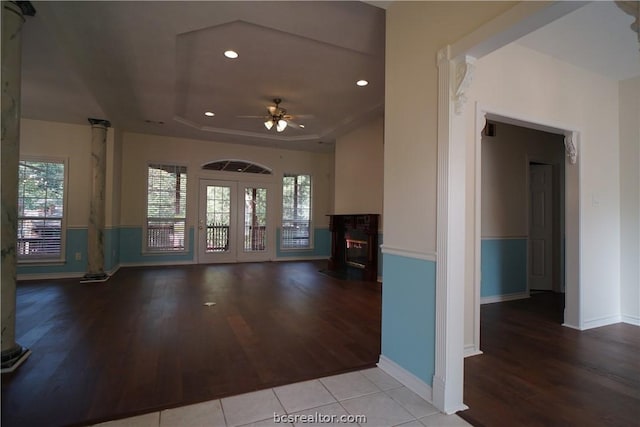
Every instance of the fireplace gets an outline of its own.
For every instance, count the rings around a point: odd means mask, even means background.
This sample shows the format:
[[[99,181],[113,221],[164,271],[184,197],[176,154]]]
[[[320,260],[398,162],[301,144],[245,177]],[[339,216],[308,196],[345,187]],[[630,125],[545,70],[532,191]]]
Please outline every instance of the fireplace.
[[[356,227],[345,229],[344,237],[345,251],[345,263],[351,267],[364,269],[370,261],[368,257],[369,253],[368,249],[369,244],[367,231],[365,229]]]
[[[353,214],[351,215],[330,215],[330,228],[332,236],[331,255],[329,262],[328,269],[333,272],[342,273],[346,276],[368,281],[376,281],[378,274],[378,214]]]

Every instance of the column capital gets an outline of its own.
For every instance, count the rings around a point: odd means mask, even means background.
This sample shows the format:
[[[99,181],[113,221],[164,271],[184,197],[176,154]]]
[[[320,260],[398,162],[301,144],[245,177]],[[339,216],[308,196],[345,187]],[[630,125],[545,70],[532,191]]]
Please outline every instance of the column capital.
[[[24,16],[35,16],[36,12],[35,8],[34,7],[30,1],[11,1],[13,2],[10,2],[15,4],[20,8],[23,15]]]
[[[105,127],[106,128],[111,127],[111,123],[107,120],[104,119],[88,118],[89,123],[93,126],[96,125],[100,125]]]

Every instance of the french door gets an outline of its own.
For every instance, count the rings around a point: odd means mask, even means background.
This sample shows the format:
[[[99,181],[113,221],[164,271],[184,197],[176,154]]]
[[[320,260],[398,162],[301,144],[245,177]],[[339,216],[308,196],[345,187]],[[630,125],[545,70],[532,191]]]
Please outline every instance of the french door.
[[[271,191],[269,184],[231,181],[201,180],[199,197],[198,244],[198,263],[238,262],[263,261],[271,259],[274,246],[274,228],[271,224]]]

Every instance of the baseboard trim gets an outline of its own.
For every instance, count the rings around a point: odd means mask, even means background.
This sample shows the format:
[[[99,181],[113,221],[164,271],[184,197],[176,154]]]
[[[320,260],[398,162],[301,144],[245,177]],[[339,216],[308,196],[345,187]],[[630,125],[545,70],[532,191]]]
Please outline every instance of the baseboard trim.
[[[432,402],[433,395],[431,386],[426,383],[425,382],[390,359],[382,355],[381,354],[377,365],[378,367],[393,377],[409,389],[421,397],[429,402]]]
[[[562,326],[565,327],[576,330],[580,331],[583,330],[579,327],[578,326],[566,323],[562,323]]]
[[[19,274],[17,276],[17,281],[43,280],[64,279],[69,279],[84,278],[86,272],[60,272],[56,273],[41,273]],[[113,276],[120,268],[121,266],[119,263],[117,266],[105,272],[109,277]]]
[[[171,261],[149,262],[143,262],[135,263],[137,262],[129,263],[120,263],[119,267],[143,267],[166,266],[190,265],[198,263],[196,261],[191,260],[187,261]]]
[[[640,326],[640,316],[639,316],[622,315],[621,318],[622,322],[633,325],[638,326]]]
[[[464,358],[483,354],[483,353],[478,347],[477,349],[475,344],[466,344],[464,348]]]
[[[297,256],[299,257],[278,257],[271,260],[275,262],[298,261],[304,261],[325,260],[329,260],[329,256],[315,256],[301,257]]]
[[[112,270],[107,271],[107,273],[110,277],[114,275],[120,268],[120,264],[117,264],[116,266],[111,269]]]
[[[516,300],[529,298],[530,296],[528,292],[522,292],[520,293],[516,293],[499,295],[486,297],[481,297],[481,305],[486,304],[502,302]]]
[[[609,325],[613,324],[620,323],[622,320],[620,315],[614,315],[583,321],[581,330],[586,330]]]
[[[19,274],[17,276],[17,280],[20,281],[43,280],[62,279],[68,279],[83,278],[86,272],[59,272],[57,273],[41,273]]]
[[[11,361],[12,362],[10,366],[7,366],[0,369],[0,373],[4,374],[5,373],[9,373],[13,372],[26,361],[27,358],[32,354],[32,350],[25,348],[21,348],[22,352],[18,358]]]

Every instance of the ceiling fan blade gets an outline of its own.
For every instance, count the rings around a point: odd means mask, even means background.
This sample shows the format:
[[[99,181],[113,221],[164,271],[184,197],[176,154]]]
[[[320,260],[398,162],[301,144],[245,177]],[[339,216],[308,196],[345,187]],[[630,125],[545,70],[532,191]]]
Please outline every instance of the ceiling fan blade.
[[[263,115],[238,115],[240,116],[236,116],[236,118],[254,118],[252,119],[259,118],[263,119],[267,118]]]
[[[315,116],[311,114],[294,114],[293,117],[295,117],[297,119],[311,119],[315,118]]]
[[[286,119],[287,122],[290,127],[299,129],[302,128],[299,124],[295,122],[290,120],[291,119]]]

